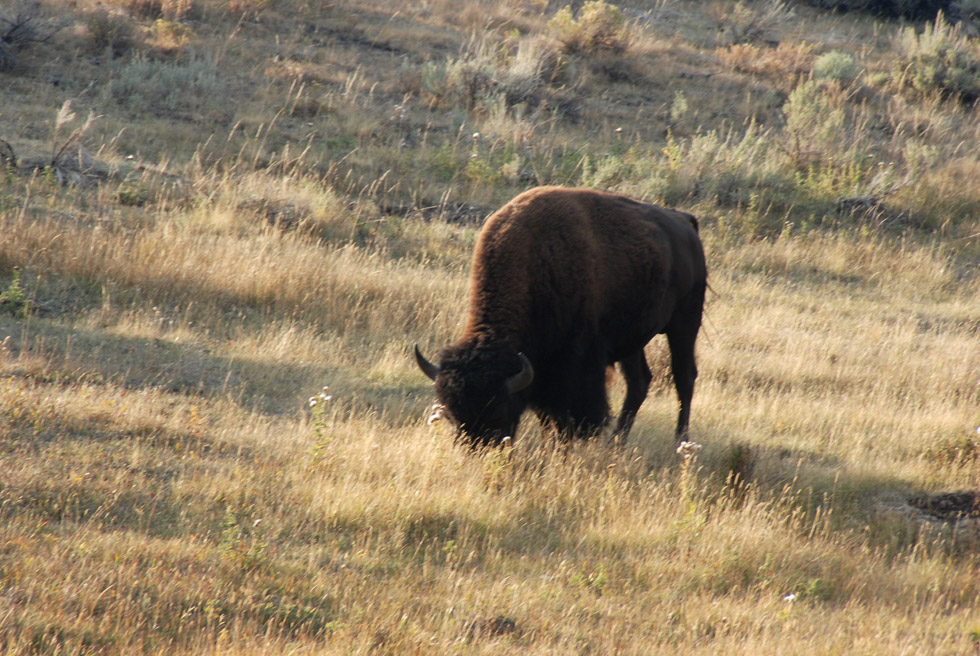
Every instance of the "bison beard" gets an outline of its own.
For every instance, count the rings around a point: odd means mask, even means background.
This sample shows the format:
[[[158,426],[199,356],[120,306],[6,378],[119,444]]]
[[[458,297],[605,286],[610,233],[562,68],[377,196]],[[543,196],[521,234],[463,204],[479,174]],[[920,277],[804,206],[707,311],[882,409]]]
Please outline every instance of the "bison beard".
[[[604,376],[608,366],[618,363],[628,387],[614,433],[624,441],[652,380],[643,347],[657,334],[666,334],[671,354],[671,366],[680,405],[675,435],[681,440],[687,431],[696,373],[694,348],[701,321],[707,270],[694,216],[594,190],[539,187],[516,197],[487,220],[478,240],[472,264],[470,309],[462,338],[441,352],[438,366],[429,361],[415,348],[416,359],[423,372],[435,382],[436,395],[457,427],[458,438],[474,446],[491,446],[514,434],[523,411],[529,408],[563,439],[591,436],[602,430],[610,417]]]

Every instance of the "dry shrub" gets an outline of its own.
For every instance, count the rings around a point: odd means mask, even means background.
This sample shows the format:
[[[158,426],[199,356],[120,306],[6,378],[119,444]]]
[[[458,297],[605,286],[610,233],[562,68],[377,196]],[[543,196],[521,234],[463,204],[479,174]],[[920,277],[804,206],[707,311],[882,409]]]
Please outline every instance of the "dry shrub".
[[[271,4],[271,0],[227,0],[226,7],[228,12],[232,14],[239,14],[244,16],[256,14],[268,8]]]
[[[85,23],[88,50],[93,53],[101,53],[109,51],[114,56],[121,56],[130,50],[134,45],[135,34],[131,25],[125,16],[117,12],[112,12],[104,8],[100,8],[87,15]]]
[[[779,41],[777,34],[784,25],[788,24],[794,12],[780,0],[769,0],[759,4],[749,4],[740,1],[721,10],[719,17],[722,32],[730,44],[746,43],[757,43]]]
[[[199,0],[124,0],[123,8],[136,18],[152,20],[161,19],[169,21],[200,20],[203,16],[203,8]]]
[[[723,64],[738,72],[767,77],[775,81],[786,81],[788,87],[792,89],[798,76],[808,73],[814,59],[813,46],[804,42],[795,44],[783,42],[775,47],[765,47],[748,44],[736,44],[717,51],[719,58]]]
[[[548,24],[548,28],[553,37],[562,44],[566,51],[581,54],[612,53],[621,54],[627,51],[632,44],[633,38],[626,19],[620,9],[601,0],[595,0],[583,4],[577,14],[567,5],[556,13],[554,17]]]
[[[163,52],[174,54],[181,53],[190,41],[191,29],[185,24],[162,18],[156,19],[150,32],[150,44],[154,47]]]
[[[9,70],[15,67],[17,53],[32,44],[47,42],[60,30],[60,25],[46,16],[39,3],[19,0],[6,9],[0,10],[0,71]]]

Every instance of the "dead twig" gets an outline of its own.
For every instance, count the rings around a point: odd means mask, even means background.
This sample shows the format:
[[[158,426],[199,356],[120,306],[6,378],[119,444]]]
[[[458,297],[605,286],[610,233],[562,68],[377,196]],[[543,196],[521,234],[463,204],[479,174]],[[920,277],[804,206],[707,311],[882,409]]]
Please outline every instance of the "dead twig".
[[[22,0],[9,9],[0,11],[0,70],[10,70],[16,63],[16,53],[34,43],[46,43],[62,28],[62,24],[52,22],[44,16],[39,2],[31,2]]]

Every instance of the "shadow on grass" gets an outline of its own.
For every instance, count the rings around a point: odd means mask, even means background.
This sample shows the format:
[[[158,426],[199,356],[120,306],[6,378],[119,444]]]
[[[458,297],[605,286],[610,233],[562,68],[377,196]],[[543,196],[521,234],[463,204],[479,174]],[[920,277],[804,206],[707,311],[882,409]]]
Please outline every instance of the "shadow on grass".
[[[803,531],[826,531],[848,536],[890,555],[906,554],[918,548],[939,549],[951,555],[973,553],[977,539],[978,533],[970,540],[963,540],[961,534],[972,528],[963,524],[980,516],[980,491],[955,489],[924,489],[921,481],[886,469],[872,470],[853,466],[845,459],[818,449],[751,444],[717,431],[708,436],[693,435],[691,439],[704,442],[704,448],[695,462],[700,493],[709,501],[723,499],[737,501],[751,494],[758,498],[770,500],[794,517]],[[641,451],[646,474],[665,475],[681,468],[682,457],[674,453],[675,445],[667,433],[644,439]]]
[[[303,399],[317,389],[316,381],[349,378],[323,366],[280,363],[219,355],[201,343],[181,343],[159,339],[122,336],[103,329],[71,328],[52,321],[39,319],[10,321],[0,318],[0,335],[9,336],[6,345],[13,366],[8,368],[11,374],[46,384],[112,384],[129,390],[146,389],[192,397],[211,398],[232,398],[239,404],[266,414],[279,414],[303,407]]]
[[[430,384],[378,386],[355,380],[351,374],[320,366],[227,358],[201,345],[117,335],[107,330],[70,328],[52,321],[36,319],[26,327],[23,320],[0,319],[0,335],[12,335],[6,344],[9,375],[51,385],[110,384],[133,390],[148,389],[199,398],[231,397],[240,405],[270,415],[303,411],[306,398],[325,381],[346,381],[351,398],[362,388],[356,411],[370,411],[386,427],[401,426],[429,403]],[[189,468],[229,468],[242,459],[275,459],[274,455],[152,426],[134,427],[97,416],[55,415],[12,418],[7,434],[0,440],[0,455],[36,451],[54,440],[64,447],[106,452],[99,456],[109,468],[137,478],[133,485],[119,487],[84,479],[72,482],[70,471],[54,472],[17,489],[5,482],[2,493],[12,506],[54,520],[94,521],[162,535],[176,535],[194,528],[214,532],[222,520],[223,508],[198,507],[199,516],[191,518],[187,499],[173,493],[172,480]],[[708,498],[751,489],[766,498],[789,498],[811,521],[824,521],[832,508],[830,526],[833,530],[860,531],[873,522],[873,500],[884,495],[909,497],[920,492],[908,478],[850,470],[845,462],[812,450],[741,444],[723,433],[699,438],[695,430],[694,438],[707,443],[697,462],[699,484]],[[681,462],[666,420],[656,426],[638,425],[624,451],[608,446],[610,461],[631,461],[624,475],[636,479],[671,475]],[[135,445],[154,454],[155,467],[129,471],[125,451]],[[548,442],[532,422],[519,440]],[[541,523],[526,517],[505,530],[508,535],[524,535],[520,525]],[[331,531],[326,524],[314,528],[307,538],[315,541],[320,530]],[[603,469],[610,462],[599,457],[594,466]],[[410,536],[428,528],[406,528]],[[530,463],[528,475],[540,464]]]
[[[243,445],[217,441],[189,431],[181,432],[154,425],[132,427],[101,416],[78,416],[50,408],[38,412],[20,413],[12,410],[0,439],[0,469],[7,471],[0,479],[0,518],[27,515],[46,523],[92,523],[103,529],[128,529],[154,537],[168,537],[198,532],[210,526],[215,533],[222,520],[223,506],[212,502],[179,481],[192,477],[206,480],[235,469],[243,461],[252,461],[259,457],[255,450]]]
[[[310,363],[278,362],[259,356],[255,358],[229,357],[200,342],[181,343],[169,340],[117,335],[110,330],[70,327],[53,320],[36,319],[24,320],[0,316],[0,343],[6,338],[7,373],[40,383],[70,386],[74,384],[114,385],[129,390],[149,390],[199,399],[228,398],[244,409],[271,416],[291,415],[308,410],[307,400],[328,383],[336,404],[346,408],[346,413],[371,412],[387,425],[396,426],[420,417],[432,396],[431,387],[420,373],[416,385],[379,385],[354,369],[330,367]]]

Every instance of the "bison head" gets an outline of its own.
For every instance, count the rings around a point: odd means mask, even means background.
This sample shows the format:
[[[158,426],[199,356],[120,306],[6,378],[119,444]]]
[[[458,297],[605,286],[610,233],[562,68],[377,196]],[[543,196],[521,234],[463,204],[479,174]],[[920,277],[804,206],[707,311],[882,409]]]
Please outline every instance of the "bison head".
[[[416,345],[415,354],[419,367],[435,384],[436,395],[457,430],[457,439],[475,447],[499,445],[504,437],[514,435],[526,402],[521,392],[530,385],[534,377],[533,367],[525,355],[502,346],[489,346],[451,347],[443,351],[439,366],[424,358]]]

